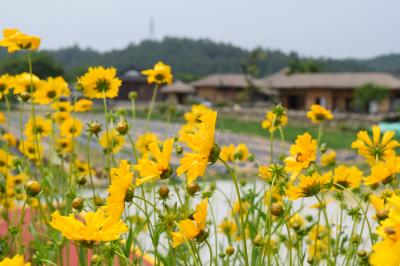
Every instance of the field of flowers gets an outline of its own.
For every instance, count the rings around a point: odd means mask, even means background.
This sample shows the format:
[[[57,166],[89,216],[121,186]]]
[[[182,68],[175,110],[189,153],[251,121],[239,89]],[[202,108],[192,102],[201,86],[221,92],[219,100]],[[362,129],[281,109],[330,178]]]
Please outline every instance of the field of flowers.
[[[114,68],[92,67],[82,76],[78,78],[74,86],[85,98],[79,98],[62,77],[52,77],[42,80],[35,76],[30,54],[40,48],[40,38],[25,34],[15,29],[5,29],[0,45],[7,48],[9,53],[19,52],[25,54],[30,67],[24,74],[0,76],[0,181],[1,216],[0,221],[0,265],[306,265],[400,265],[400,210],[399,181],[400,163],[396,150],[400,145],[394,138],[395,132],[381,132],[379,126],[373,126],[370,132],[360,130],[351,146],[365,160],[363,165],[346,165],[336,162],[336,153],[323,142],[323,125],[334,118],[330,111],[319,105],[313,105],[307,115],[311,122],[319,126],[318,134],[314,136],[307,132],[298,136],[285,155],[274,154],[276,141],[285,141],[285,126],[288,122],[285,109],[279,104],[267,112],[260,126],[265,129],[265,137],[269,139],[269,158],[255,158],[244,142],[221,146],[215,140],[216,111],[202,105],[195,105],[183,116],[186,122],[176,134],[163,139],[148,130],[159,87],[173,82],[171,67],[161,62],[156,63],[153,69],[143,71],[150,84],[154,84],[153,97],[149,105],[143,134],[134,138],[135,124],[127,121],[135,116],[135,92],[129,95],[132,105],[130,113],[108,109],[109,102],[117,96],[121,83]],[[235,193],[233,198],[217,183],[208,181],[218,178],[207,173],[211,164],[219,165],[229,177]],[[93,101],[102,102],[105,120],[89,122],[85,125],[79,118],[80,113],[92,111]],[[18,101],[20,115],[17,133],[11,131],[11,99]],[[242,172],[243,165],[251,165],[259,171],[253,179]],[[216,213],[215,197],[223,197],[223,213]],[[102,149],[99,155],[91,145],[93,140]],[[46,115],[37,110],[45,106],[52,112]],[[128,154],[120,152],[125,144],[131,147]],[[93,165],[100,162],[102,169],[95,169]],[[178,165],[172,163],[172,157],[178,158]],[[83,137],[85,145],[77,140]],[[217,221],[216,215],[225,217]]]

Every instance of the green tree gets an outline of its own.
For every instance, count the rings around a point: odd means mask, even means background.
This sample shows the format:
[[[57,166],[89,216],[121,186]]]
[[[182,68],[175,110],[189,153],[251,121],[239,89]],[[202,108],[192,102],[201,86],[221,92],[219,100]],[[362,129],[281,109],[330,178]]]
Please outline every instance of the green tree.
[[[316,73],[321,72],[323,68],[321,64],[314,60],[310,59],[298,59],[298,58],[290,61],[288,66],[289,68],[289,74],[300,73]]]
[[[372,102],[381,102],[388,95],[389,91],[389,89],[385,86],[380,85],[372,83],[367,83],[356,88],[355,93],[355,101],[356,107],[360,110],[364,112],[368,112],[369,108],[369,104]]]
[[[64,70],[60,65],[56,63],[53,57],[48,54],[44,52],[40,52],[32,54],[32,65],[34,74],[43,79],[52,76],[59,76],[64,74]],[[26,57],[25,53],[18,54],[20,55],[6,57],[0,64],[0,74],[6,74],[4,73],[15,74],[19,74],[25,72],[29,72],[29,66]]]

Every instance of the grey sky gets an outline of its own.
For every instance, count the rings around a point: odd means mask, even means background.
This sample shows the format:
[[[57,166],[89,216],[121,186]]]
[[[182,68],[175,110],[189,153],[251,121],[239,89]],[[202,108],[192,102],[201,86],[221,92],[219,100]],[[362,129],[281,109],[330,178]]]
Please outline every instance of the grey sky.
[[[43,38],[42,48],[56,48],[69,46],[76,43],[83,47],[90,47],[102,51],[114,48],[123,48],[130,42],[138,42],[149,37],[149,18],[155,18],[155,37],[159,39],[165,36],[204,38],[231,43],[247,48],[258,46],[281,49],[285,51],[297,51],[303,55],[341,57],[369,57],[380,54],[400,51],[400,21],[399,16],[400,0],[188,0],[18,0],[6,1],[2,0],[1,5],[0,28],[17,27],[28,33],[39,35]]]

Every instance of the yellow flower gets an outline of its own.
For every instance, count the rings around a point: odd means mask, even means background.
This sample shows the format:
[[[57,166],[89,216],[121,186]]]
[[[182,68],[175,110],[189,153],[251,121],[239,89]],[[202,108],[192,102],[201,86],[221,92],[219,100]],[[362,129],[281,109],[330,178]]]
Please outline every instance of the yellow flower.
[[[56,124],[60,125],[64,122],[72,118],[71,114],[68,112],[61,112],[57,111],[59,112],[54,112],[52,115],[52,119]]]
[[[149,132],[148,132],[138,137],[138,138],[136,142],[136,149],[139,153],[143,155],[149,152],[149,144],[154,143],[158,144],[159,142],[159,140],[156,134]]]
[[[2,99],[3,95],[7,95],[12,87],[13,87],[14,79],[13,77],[7,74],[5,74],[0,76],[0,100]]]
[[[63,122],[60,127],[61,136],[68,138],[74,138],[79,137],[82,131],[83,125],[81,121],[79,119],[75,118],[70,118]]]
[[[89,168],[89,164],[87,162],[77,159],[74,163],[75,170],[75,174],[80,177],[81,176],[89,176],[91,170],[93,173],[93,170]]]
[[[363,177],[363,172],[359,170],[356,166],[349,167],[347,166],[341,165],[337,167],[336,167],[334,171],[333,179],[334,185],[337,189],[341,189],[346,188],[353,189],[359,187],[361,183],[361,181]]]
[[[72,147],[72,142],[70,138],[63,137],[61,138],[56,139],[55,148],[58,154],[62,155],[66,155],[70,153],[72,151],[73,145]]]
[[[394,179],[394,175],[400,172],[400,157],[394,156],[393,157],[387,158],[385,162],[380,161],[371,167],[371,172],[370,176],[366,177],[364,181],[365,185],[378,185],[381,183],[385,184],[390,182]]]
[[[3,123],[7,122],[6,121],[6,118],[3,112],[0,112],[0,124]]]
[[[56,111],[61,112],[66,113],[64,112],[69,112],[73,111],[73,107],[70,102],[66,101],[61,101],[54,103],[50,106]]]
[[[108,133],[108,138],[107,136],[107,132],[104,132],[101,136],[99,140],[100,144],[103,148],[106,153],[117,153],[121,150],[124,145],[124,137],[114,130],[113,130]]]
[[[288,120],[287,116],[283,113],[283,114],[278,116],[277,114],[272,111],[270,111],[266,113],[266,117],[265,120],[263,120],[261,124],[262,128],[269,130],[269,132],[273,132],[278,128],[286,125],[288,121]]]
[[[111,67],[112,68],[106,68],[99,66],[101,67],[90,67],[87,73],[78,79],[78,84],[83,90],[84,95],[89,98],[96,98],[100,99],[107,98],[115,98],[118,94],[119,88],[122,83],[120,79],[116,77],[116,69]]]
[[[373,246],[373,252],[370,257],[370,263],[375,266],[396,266],[400,264],[400,253],[398,252],[400,249],[400,196],[393,196],[390,200],[391,207],[389,213],[388,218],[382,221],[380,226],[377,228],[377,233],[383,238]]]
[[[22,255],[15,255],[14,257],[10,258],[7,257],[0,261],[0,266],[29,266],[32,265],[28,262],[29,263],[25,263],[24,258]]]
[[[296,186],[292,183],[289,184],[287,190],[286,188],[286,193],[287,197],[291,200],[295,200],[301,197],[310,197],[316,195],[330,183],[332,177],[332,173],[330,171],[322,175],[315,172],[311,176],[301,175],[299,178],[299,182]]]
[[[153,69],[148,69],[141,72],[143,75],[147,76],[147,82],[150,84],[154,83],[159,84],[172,84],[173,79],[173,75],[171,73],[171,68],[170,66],[163,63],[163,62],[159,61],[154,65]]]
[[[331,166],[335,165],[336,161],[336,152],[334,151],[329,151],[331,152],[324,153],[321,157],[321,165],[325,167],[327,166]]]
[[[107,199],[106,205],[104,208],[112,217],[119,218],[122,214],[125,206],[125,202],[128,202],[132,200],[133,194],[132,186],[133,174],[130,170],[131,166],[129,164],[126,160],[121,160],[118,168],[112,168],[110,172],[111,179],[111,183],[108,189],[109,195]]]
[[[16,147],[17,143],[17,139],[13,134],[9,133],[4,133],[1,138],[1,140],[7,143],[8,147]]]
[[[173,247],[175,248],[180,245],[197,237],[201,237],[201,235],[204,231],[206,225],[207,213],[208,203],[208,199],[206,198],[199,203],[196,207],[196,210],[193,215],[193,219],[187,219],[183,220],[178,223],[179,232],[171,232],[173,243]]]
[[[50,218],[52,218],[49,224],[55,229],[61,232],[62,235],[68,239],[74,241],[96,242],[99,241],[112,241],[118,239],[122,233],[128,232],[128,227],[117,217],[109,216],[101,207],[95,212],[89,212],[80,214],[80,219],[75,218],[74,215],[64,216],[60,215],[58,211],[53,212]]]
[[[272,175],[271,168],[269,166],[263,165],[258,168],[258,176],[265,180],[265,181],[270,182],[272,181]]]
[[[266,207],[270,206],[270,198],[271,200],[271,204],[273,203],[277,203],[282,202],[282,196],[278,187],[277,186],[273,186],[272,189],[269,189],[265,192],[264,197],[264,204]]]
[[[138,164],[134,166],[135,170],[139,171],[141,177],[136,179],[136,185],[139,186],[146,182],[153,181],[160,178],[165,179],[169,177],[172,173],[172,170],[169,165],[170,160],[173,147],[174,139],[167,139],[164,143],[161,151],[157,143],[154,142],[149,144],[149,149],[150,153],[143,156],[143,158],[139,160]]]
[[[40,88],[41,84],[40,80],[36,75],[25,72],[15,76],[14,81],[13,87],[14,89],[14,94],[28,93],[32,93],[32,94]]]
[[[93,102],[91,100],[85,99],[81,99],[77,101],[74,106],[74,111],[77,112],[86,112],[91,110],[93,105]]]
[[[193,125],[201,122],[200,118],[203,115],[207,112],[211,110],[211,109],[201,104],[197,105],[192,105],[191,110],[190,112],[186,112],[184,115],[184,117],[187,123]]]
[[[219,227],[219,231],[224,234],[229,238],[235,237],[235,236],[237,233],[237,226],[235,222],[226,218],[225,217],[221,223],[220,223],[218,227]]]
[[[379,196],[371,194],[369,197],[369,200],[370,202],[373,206],[376,212],[376,217],[379,221],[380,220],[386,219],[389,213],[390,207],[390,199],[392,195],[388,196],[384,195]]]
[[[292,173],[291,179],[293,179],[304,169],[309,167],[310,163],[316,160],[317,144],[316,140],[313,140],[309,133],[305,133],[302,135],[298,136],[295,142],[295,145],[291,145],[290,152],[291,155],[285,158],[286,170],[287,171]]]
[[[8,171],[12,169],[13,155],[6,151],[2,149],[0,149],[0,174],[1,174],[5,175]]]
[[[3,38],[0,42],[0,46],[5,47],[7,47],[9,53],[13,53],[20,50],[29,50],[34,51],[38,49],[41,41],[39,37],[27,35],[21,32],[17,29],[9,28],[3,30]]]
[[[215,124],[216,124],[217,112],[213,111],[209,111],[201,117],[202,120],[194,134],[187,135],[184,141],[192,151],[192,153],[185,153],[183,157],[180,160],[180,165],[177,169],[177,175],[179,176],[186,172],[187,178],[187,183],[189,184],[195,180],[199,176],[204,175],[208,163],[214,163],[218,159],[219,153],[219,147],[214,144]]]
[[[29,119],[26,125],[25,124],[25,129],[24,134],[29,138],[33,138],[33,136],[37,135],[38,137],[47,136],[51,133],[52,130],[51,121],[40,116],[36,116],[35,118],[31,117]]]
[[[43,147],[40,145],[36,146],[35,141],[33,138],[29,138],[24,140],[19,143],[19,151],[25,155],[29,159],[35,162],[37,162],[40,156],[41,159],[43,156]]]
[[[247,147],[244,143],[240,143],[236,148],[232,143],[228,146],[222,146],[220,154],[220,158],[226,162],[242,161],[246,161],[249,157],[249,151]]]
[[[240,205],[238,200],[234,202],[232,206],[232,214],[235,215],[240,213]],[[242,202],[241,202],[243,214],[246,215],[251,206],[250,207],[250,203],[247,201],[242,200]]]
[[[394,131],[388,131],[384,133],[381,140],[381,132],[380,127],[376,125],[372,127],[372,141],[371,139],[366,131],[362,130],[357,133],[357,140],[353,142],[351,147],[358,150],[358,154],[366,158],[369,164],[373,164],[380,160],[384,161],[389,158],[395,155],[394,149],[400,146],[400,144],[395,140],[393,140],[395,133]]]
[[[58,77],[54,78],[50,77],[45,81],[41,81],[40,84],[40,89],[36,90],[34,94],[34,99],[36,103],[44,105],[49,104],[59,99],[60,97],[65,96],[69,96],[70,92],[68,85],[65,80],[61,77]]]
[[[317,104],[313,104],[311,107],[311,109],[307,114],[307,116],[313,123],[318,124],[326,120],[332,120],[333,118],[333,116],[331,112],[323,107],[323,106]]]
[[[289,226],[290,227],[294,229],[297,230],[303,227],[305,223],[303,218],[298,212],[289,218],[288,224]]]

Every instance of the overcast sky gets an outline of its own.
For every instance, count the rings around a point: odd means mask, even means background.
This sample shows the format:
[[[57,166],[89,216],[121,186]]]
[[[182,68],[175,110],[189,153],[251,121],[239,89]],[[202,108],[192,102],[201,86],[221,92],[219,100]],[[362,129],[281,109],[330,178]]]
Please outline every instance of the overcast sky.
[[[137,42],[150,37],[150,21],[153,17],[155,26],[154,37],[160,39],[165,36],[204,38],[231,43],[246,48],[253,48],[257,46],[280,49],[284,51],[296,51],[303,55],[338,57],[355,57],[364,58],[386,53],[396,52],[400,54],[400,0],[15,0],[9,1],[1,0],[0,28],[17,27],[23,31],[41,36],[43,40],[42,47],[51,49],[78,44],[83,47],[89,47],[103,51],[127,46],[130,42]]]

